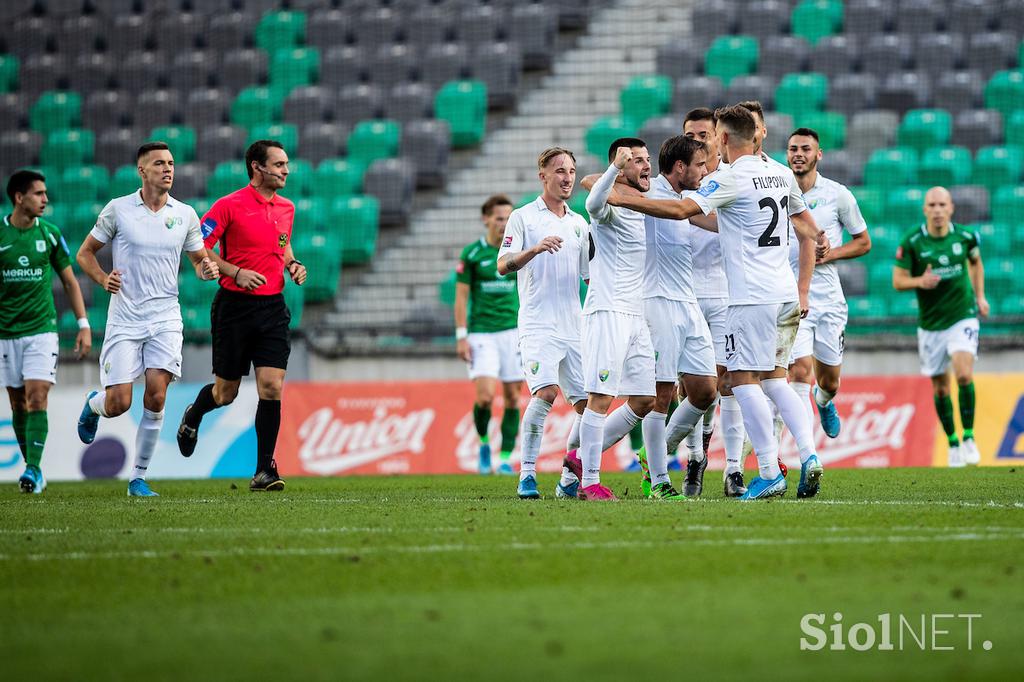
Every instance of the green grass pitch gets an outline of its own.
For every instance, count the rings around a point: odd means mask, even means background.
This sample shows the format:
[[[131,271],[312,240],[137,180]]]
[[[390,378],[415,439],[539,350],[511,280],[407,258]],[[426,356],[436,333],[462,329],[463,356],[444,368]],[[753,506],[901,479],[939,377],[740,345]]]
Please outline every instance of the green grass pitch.
[[[636,476],[609,474],[605,481],[627,498],[616,505],[555,500],[553,475],[540,477],[545,499],[529,503],[514,498],[515,480],[495,476],[293,479],[283,494],[250,494],[243,481],[154,481],[160,499],[127,499],[123,482],[54,483],[42,496],[25,496],[7,483],[0,494],[0,653],[4,680],[41,680],[642,679],[669,676],[676,679],[899,680],[1018,679],[1024,658],[1024,469],[827,470],[820,499],[796,501],[794,475],[785,500],[744,504],[722,498],[719,472],[708,472],[706,500],[682,503],[642,501]],[[954,650],[923,650],[905,629],[902,652],[893,627],[894,651],[801,651],[801,619],[808,613],[825,613],[824,630],[839,612],[844,633],[859,621],[871,625],[880,639],[879,614],[902,615],[920,637],[920,616],[926,615],[926,645],[953,646]],[[966,623],[973,625],[969,651]]]

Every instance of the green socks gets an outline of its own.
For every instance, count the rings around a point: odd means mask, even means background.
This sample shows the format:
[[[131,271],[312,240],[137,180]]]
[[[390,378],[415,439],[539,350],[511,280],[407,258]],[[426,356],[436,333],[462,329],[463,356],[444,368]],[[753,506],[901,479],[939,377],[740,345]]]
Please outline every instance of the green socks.
[[[25,457],[27,465],[39,468],[48,432],[47,411],[30,411],[26,413],[24,433],[25,437]]]
[[[504,409],[501,425],[501,435],[502,439],[500,456],[502,460],[507,460],[511,457],[511,453],[514,448],[520,422],[520,410],[516,407],[512,407]]]
[[[488,443],[488,428],[491,416],[491,411],[489,406],[482,406],[474,403],[473,411],[474,425],[482,443]]]
[[[23,459],[26,457],[26,442],[25,431],[27,416],[27,412],[23,411],[13,411],[12,416],[12,424]]]
[[[975,386],[973,382],[959,387],[958,401],[961,420],[961,425],[964,430],[964,439],[973,438],[973,430],[975,411]]]
[[[947,436],[950,445],[958,445],[959,441],[956,436],[952,402],[951,397],[947,395],[941,397],[937,395],[934,398],[935,408],[944,431]]]

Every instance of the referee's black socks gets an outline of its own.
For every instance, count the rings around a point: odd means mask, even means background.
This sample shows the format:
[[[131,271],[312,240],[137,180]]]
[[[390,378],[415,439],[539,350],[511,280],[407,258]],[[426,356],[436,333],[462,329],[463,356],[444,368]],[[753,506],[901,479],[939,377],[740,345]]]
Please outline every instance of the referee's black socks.
[[[257,439],[257,471],[268,471],[272,468],[275,449],[281,422],[281,401],[259,399],[255,419],[255,428]]]
[[[184,420],[185,424],[191,428],[197,429],[204,415],[209,412],[218,407],[214,399],[213,392],[214,384],[211,383],[204,386],[198,394],[192,406],[188,411]]]

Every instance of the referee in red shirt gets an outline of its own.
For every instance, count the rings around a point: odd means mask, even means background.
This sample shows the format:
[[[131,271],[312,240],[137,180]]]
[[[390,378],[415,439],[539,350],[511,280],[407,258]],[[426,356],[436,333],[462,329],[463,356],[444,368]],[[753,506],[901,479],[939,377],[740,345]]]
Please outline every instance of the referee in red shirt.
[[[180,451],[186,458],[195,451],[201,419],[209,411],[234,402],[242,377],[249,374],[250,364],[255,370],[259,401],[255,417],[257,441],[257,466],[249,488],[254,491],[283,490],[285,483],[278,475],[274,455],[281,419],[281,398],[290,350],[289,333],[290,314],[283,297],[284,271],[300,286],[306,279],[306,268],[294,258],[291,241],[295,204],[276,193],[285,186],[289,171],[287,154],[279,141],[258,140],[247,149],[245,161],[250,184],[216,201],[203,217],[201,227],[206,248],[221,269],[220,286],[211,308],[214,383],[202,387],[193,404],[186,408],[176,436]],[[211,249],[220,242],[220,255]]]

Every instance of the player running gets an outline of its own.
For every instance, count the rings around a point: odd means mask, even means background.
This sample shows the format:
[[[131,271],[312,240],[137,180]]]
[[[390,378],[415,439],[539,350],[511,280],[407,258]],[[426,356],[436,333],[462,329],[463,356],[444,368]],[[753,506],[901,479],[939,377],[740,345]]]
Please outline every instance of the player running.
[[[731,163],[690,197],[682,200],[654,200],[621,194],[611,199],[612,203],[657,216],[682,220],[697,214],[717,211],[730,298],[725,339],[727,363],[746,429],[756,450],[760,475],[752,480],[741,499],[750,500],[785,494],[787,485],[778,464],[778,445],[773,433],[771,412],[766,395],[774,401],[797,441],[802,467],[797,497],[810,497],[817,494],[823,469],[816,454],[808,416],[784,376],[800,318],[807,309],[807,297],[818,243],[820,256],[827,252],[827,243],[806,207],[790,170],[778,164],[770,164],[754,152],[755,118],[746,108],[735,106],[717,110],[717,130],[724,161]],[[788,216],[794,221],[801,246],[799,283],[788,266],[788,226],[779,222]]]
[[[48,393],[55,383],[58,352],[57,318],[52,286],[53,273],[58,275],[78,322],[78,330],[74,350],[80,359],[91,349],[91,334],[81,291],[72,269],[68,247],[58,227],[41,217],[49,203],[44,175],[34,171],[22,170],[14,173],[8,180],[6,191],[13,206],[11,213],[5,216],[0,234],[0,385],[6,387],[12,411],[12,426],[26,467],[19,480],[19,488],[26,493],[42,493],[47,484],[41,470],[41,461],[48,433]]]
[[[818,134],[810,128],[797,128],[790,137],[787,149],[787,160],[817,225],[825,232],[831,247],[828,255],[816,263],[810,286],[808,316],[801,320],[793,348],[788,380],[814,422],[809,400],[812,384],[816,383],[813,398],[819,412],[822,428],[831,439],[840,434],[840,419],[833,400],[839,389],[848,309],[835,261],[860,257],[870,252],[871,243],[866,224],[853,195],[845,186],[818,174],[817,165],[822,157]],[[797,273],[799,253],[795,240],[791,240],[790,263]],[[843,230],[850,234],[850,241],[843,243]]]
[[[573,190],[576,175],[575,160],[572,151],[556,147],[545,150],[538,159],[538,175],[543,191],[537,200],[511,212],[498,255],[497,272],[502,276],[516,272],[520,305],[518,314],[519,346],[523,369],[532,398],[523,415],[520,477],[517,493],[521,499],[539,499],[536,477],[536,462],[540,452],[544,423],[560,390],[579,415],[586,405],[580,348],[581,309],[579,292],[581,280],[589,279],[589,232],[586,220],[569,208],[566,202]],[[578,497],[579,478],[565,469],[556,490],[556,497]],[[579,444],[580,420],[577,416],[566,449],[575,450]]]
[[[943,187],[933,187],[925,195],[925,224],[907,233],[897,250],[892,284],[897,291],[916,291],[919,308],[918,346],[922,374],[931,377],[936,410],[949,443],[948,464],[952,468],[978,464],[981,457],[974,438],[975,387],[973,381],[973,365],[978,352],[979,332],[978,316],[987,317],[989,309],[984,290],[984,273],[978,234],[951,222],[954,206],[950,193]],[[950,363],[959,388],[958,398],[963,436],[962,448],[957,437],[950,394],[949,371]]]
[[[178,273],[182,249],[186,251],[200,280],[214,280],[219,272],[203,246],[198,216],[193,208],[169,196],[174,176],[174,160],[165,142],[152,142],[142,145],[136,154],[142,189],[109,202],[100,213],[97,222],[77,253],[77,262],[85,273],[111,294],[106,330],[100,358],[100,378],[104,391],[90,391],[78,421],[78,434],[83,443],[94,442],[100,417],[113,418],[127,412],[132,402],[133,380],[145,374],[144,408],[137,432],[134,464],[128,487],[128,496],[156,497],[144,478],[157,444],[164,417],[164,408],[168,384],[181,376],[183,327],[178,297]],[[100,267],[95,254],[109,243],[113,252],[113,268],[109,274]]]
[[[454,310],[457,355],[469,365],[469,375],[475,386],[476,398],[473,409],[474,423],[480,440],[479,457],[480,474],[491,474],[491,451],[488,432],[492,411],[492,404],[497,384],[503,383],[504,410],[501,426],[500,474],[513,475],[510,459],[518,432],[520,415],[518,405],[523,376],[517,327],[519,301],[515,279],[502,277],[497,271],[497,258],[507,222],[512,210],[512,202],[505,195],[496,195],[487,199],[481,209],[486,235],[466,246],[460,255],[456,270],[456,294]]]

